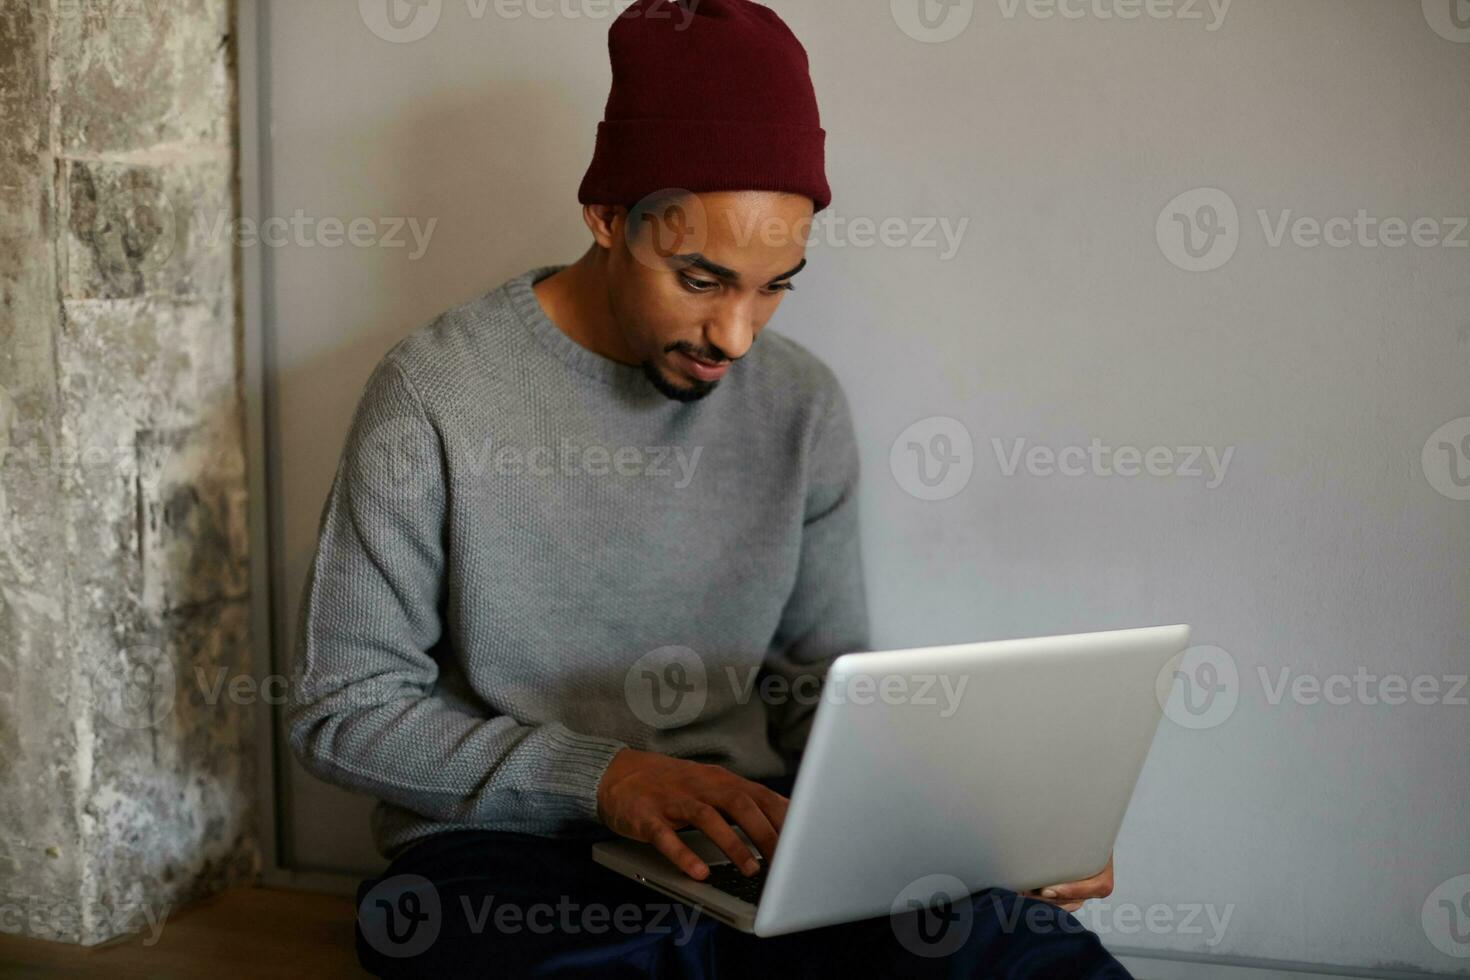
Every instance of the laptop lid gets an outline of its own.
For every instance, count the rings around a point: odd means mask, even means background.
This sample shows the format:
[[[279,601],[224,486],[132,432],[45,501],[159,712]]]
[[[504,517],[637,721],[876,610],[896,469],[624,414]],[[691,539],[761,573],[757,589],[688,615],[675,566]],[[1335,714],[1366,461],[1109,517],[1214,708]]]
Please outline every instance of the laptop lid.
[[[1059,636],[843,655],[830,668],[755,922],[756,934],[772,935],[890,913],[915,896],[925,901],[935,892],[931,878],[961,882],[967,893],[998,885],[1016,891],[1088,877],[1105,866],[1163,711],[1157,689],[1187,647],[1190,627],[1178,625]]]

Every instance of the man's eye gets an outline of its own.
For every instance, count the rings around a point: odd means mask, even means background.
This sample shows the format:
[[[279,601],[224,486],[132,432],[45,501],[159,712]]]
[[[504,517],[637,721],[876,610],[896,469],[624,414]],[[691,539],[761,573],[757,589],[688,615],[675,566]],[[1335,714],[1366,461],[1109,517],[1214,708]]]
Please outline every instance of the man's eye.
[[[680,278],[686,288],[694,292],[709,292],[719,288],[720,284],[718,281],[706,280],[680,273]],[[782,291],[794,291],[794,285],[788,282],[766,286],[766,290],[772,294]]]

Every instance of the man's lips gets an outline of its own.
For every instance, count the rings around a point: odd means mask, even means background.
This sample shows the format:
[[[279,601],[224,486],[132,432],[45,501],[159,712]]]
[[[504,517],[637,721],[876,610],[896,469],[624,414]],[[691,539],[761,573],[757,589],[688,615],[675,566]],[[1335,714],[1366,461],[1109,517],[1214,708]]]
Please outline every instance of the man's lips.
[[[672,353],[676,362],[685,373],[700,381],[709,382],[716,381],[723,377],[730,365],[729,361],[718,364],[714,364],[703,361],[682,351],[676,351]]]

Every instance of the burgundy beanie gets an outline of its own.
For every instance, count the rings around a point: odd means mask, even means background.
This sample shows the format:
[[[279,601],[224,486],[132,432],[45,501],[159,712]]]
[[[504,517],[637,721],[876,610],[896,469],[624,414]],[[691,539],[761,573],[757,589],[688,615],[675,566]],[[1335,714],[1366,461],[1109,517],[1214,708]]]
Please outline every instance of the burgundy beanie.
[[[674,188],[697,192],[729,190],[785,191],[809,196],[819,212],[831,202],[824,167],[824,139],[805,49],[775,11],[748,0],[637,0],[613,22],[609,33],[612,85],[603,120],[598,126],[594,155],[577,194],[580,202],[631,205],[655,191]]]

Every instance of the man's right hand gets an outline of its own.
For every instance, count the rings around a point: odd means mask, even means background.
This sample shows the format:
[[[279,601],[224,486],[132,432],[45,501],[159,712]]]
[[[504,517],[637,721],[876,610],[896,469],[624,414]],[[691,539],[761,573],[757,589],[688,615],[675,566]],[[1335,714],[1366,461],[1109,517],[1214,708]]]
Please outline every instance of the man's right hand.
[[[598,818],[609,828],[623,837],[649,843],[689,876],[702,881],[710,871],[704,862],[678,837],[677,830],[690,826],[698,828],[748,876],[759,870],[755,857],[731,827],[727,817],[740,827],[769,862],[790,801],[786,797],[717,765],[698,763],[659,754],[624,748],[614,755],[597,789]]]

